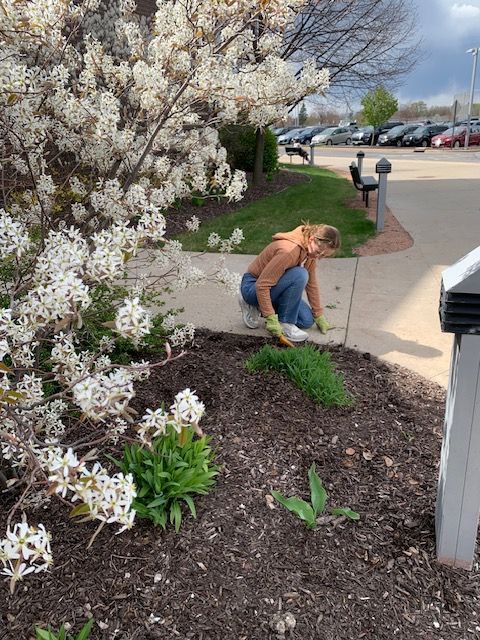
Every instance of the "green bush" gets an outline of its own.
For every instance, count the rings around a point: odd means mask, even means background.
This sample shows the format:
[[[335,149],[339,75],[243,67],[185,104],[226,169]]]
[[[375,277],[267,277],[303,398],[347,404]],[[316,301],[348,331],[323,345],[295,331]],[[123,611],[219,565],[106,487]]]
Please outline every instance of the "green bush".
[[[165,529],[168,518],[178,533],[182,520],[181,503],[186,502],[192,515],[196,518],[196,512],[192,495],[199,494],[206,495],[215,482],[214,477],[218,474],[219,466],[213,463],[214,454],[210,446],[208,437],[194,438],[194,433],[191,427],[184,428],[180,435],[170,427],[167,435],[154,439],[151,449],[135,445],[125,447],[123,459],[115,462],[125,474],[132,473],[137,489],[137,496],[133,503],[138,517],[148,519]]]
[[[254,126],[240,125],[231,125],[219,131],[221,144],[227,149],[227,160],[233,168],[242,170],[248,172],[252,172],[254,168],[256,137],[256,132]],[[269,176],[278,170],[278,154],[277,141],[275,135],[268,127],[265,131],[265,143],[263,161],[263,172]]]
[[[345,389],[343,375],[334,371],[330,353],[326,352],[322,353],[317,349],[310,345],[294,348],[278,349],[266,344],[261,350],[251,356],[246,362],[246,367],[249,372],[266,371],[276,371],[288,377],[298,388],[302,390],[317,403],[326,407],[339,406],[349,406],[352,402],[352,398]]]
[[[109,287],[101,284],[91,288],[90,294],[92,301],[82,317],[83,322],[82,326],[76,333],[79,345],[82,349],[94,352],[98,349],[102,338],[109,337],[114,341],[115,347],[110,355],[112,362],[122,365],[128,365],[139,352],[143,354],[156,354],[163,351],[168,335],[163,326],[164,314],[158,313],[152,317],[152,323],[150,331],[142,340],[141,344],[137,347],[131,340],[119,336],[111,327],[115,318],[118,301],[122,300],[128,296],[128,292],[124,287],[118,286]],[[164,305],[160,293],[155,291],[150,294],[144,294],[141,300],[146,306],[162,307]],[[182,309],[169,309],[168,313],[175,315]]]

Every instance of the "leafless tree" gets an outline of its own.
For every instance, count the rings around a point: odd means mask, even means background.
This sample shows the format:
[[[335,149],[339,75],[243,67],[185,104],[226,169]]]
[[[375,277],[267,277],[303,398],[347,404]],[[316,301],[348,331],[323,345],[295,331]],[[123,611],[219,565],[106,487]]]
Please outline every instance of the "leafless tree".
[[[331,92],[337,95],[359,95],[380,84],[391,90],[398,86],[422,56],[421,41],[418,35],[417,16],[411,0],[311,0],[298,16],[294,29],[286,34],[283,52],[283,57],[300,66],[306,58],[314,58],[318,66],[330,68]]]
[[[294,28],[285,35],[282,57],[297,65],[300,70],[305,59],[313,58],[319,67],[327,67],[330,72],[331,85],[329,95],[345,102],[381,84],[391,90],[400,85],[403,79],[423,55],[417,28],[417,15],[411,0],[310,0],[297,17]],[[258,134],[257,138],[256,159],[259,167],[263,134]],[[260,176],[254,173],[254,182],[258,182]]]

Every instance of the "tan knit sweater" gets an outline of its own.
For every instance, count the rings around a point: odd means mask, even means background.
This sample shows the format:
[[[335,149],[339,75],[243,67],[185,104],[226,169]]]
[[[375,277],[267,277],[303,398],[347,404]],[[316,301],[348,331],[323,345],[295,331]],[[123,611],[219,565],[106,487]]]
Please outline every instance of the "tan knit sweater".
[[[303,227],[299,226],[291,232],[274,234],[272,241],[255,259],[248,267],[248,272],[257,278],[256,291],[260,310],[263,316],[267,317],[275,313],[270,296],[270,289],[276,284],[287,269],[297,266],[303,266],[307,269],[309,276],[306,288],[306,294],[314,316],[317,317],[323,314],[316,274],[316,258],[307,258],[307,251],[302,231]]]

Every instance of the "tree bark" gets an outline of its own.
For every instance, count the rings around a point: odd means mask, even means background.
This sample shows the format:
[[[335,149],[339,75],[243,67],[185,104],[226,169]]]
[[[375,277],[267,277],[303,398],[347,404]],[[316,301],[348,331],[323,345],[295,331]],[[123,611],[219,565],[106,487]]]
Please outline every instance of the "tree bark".
[[[256,135],[255,154],[253,176],[253,184],[256,185],[260,184],[263,178],[263,163],[265,140],[265,135],[263,130],[257,128]]]

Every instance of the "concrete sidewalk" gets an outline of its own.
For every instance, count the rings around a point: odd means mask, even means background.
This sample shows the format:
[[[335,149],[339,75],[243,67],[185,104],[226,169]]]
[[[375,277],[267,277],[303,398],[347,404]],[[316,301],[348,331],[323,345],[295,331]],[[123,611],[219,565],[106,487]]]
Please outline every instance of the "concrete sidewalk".
[[[399,364],[446,387],[447,383],[452,336],[439,331],[438,308],[441,271],[480,244],[480,162],[465,163],[396,159],[392,156],[392,172],[389,177],[387,204],[399,221],[414,239],[414,245],[406,251],[379,256],[324,260],[319,262],[318,274],[326,317],[337,327],[324,336],[315,328],[309,331],[312,340],[319,343],[334,342],[363,351],[367,351],[390,362]],[[263,327],[253,332],[243,325],[237,301],[229,297],[215,285],[207,286],[171,295],[166,304],[186,309],[180,318],[202,327],[228,332],[267,335]],[[316,157],[316,165],[345,170],[350,162],[342,158],[323,154]],[[227,267],[242,274],[252,260],[251,256],[232,255],[227,257]],[[381,154],[376,150],[367,150],[363,170],[364,175],[375,175],[374,166]],[[219,257],[211,253],[198,258],[200,265],[208,269]],[[388,150],[381,149],[382,155],[388,156]]]

